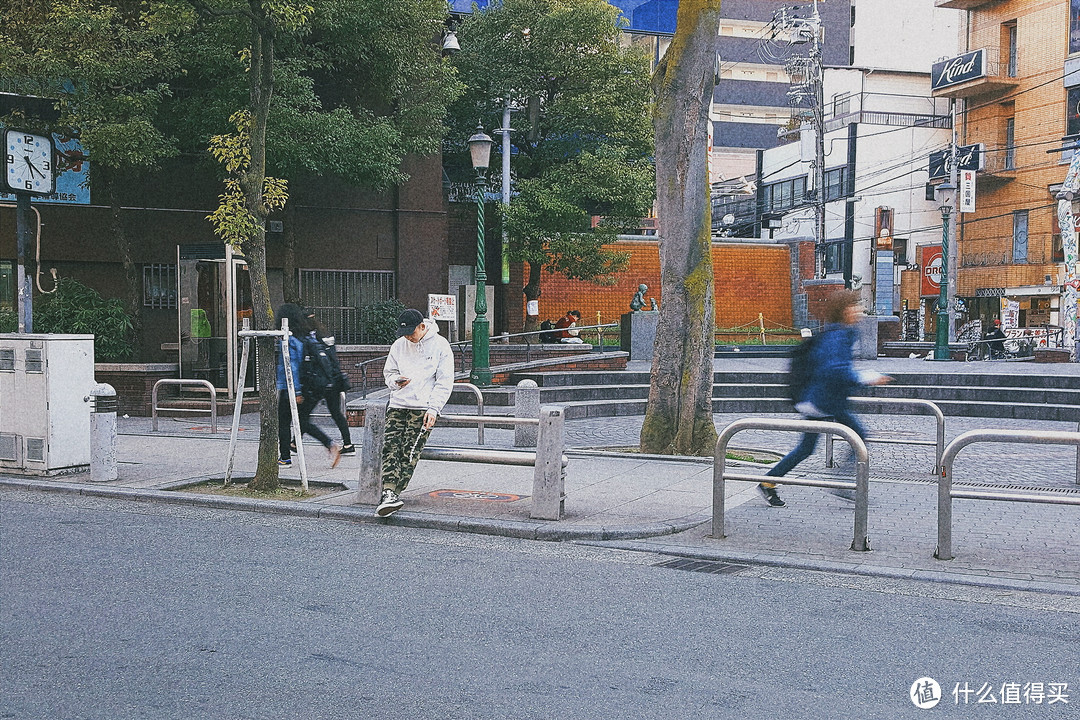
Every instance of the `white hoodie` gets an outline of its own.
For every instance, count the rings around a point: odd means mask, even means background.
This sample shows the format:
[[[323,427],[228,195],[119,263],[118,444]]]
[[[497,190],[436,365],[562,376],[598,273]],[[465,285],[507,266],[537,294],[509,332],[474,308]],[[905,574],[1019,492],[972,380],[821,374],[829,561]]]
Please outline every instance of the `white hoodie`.
[[[384,366],[384,380],[391,391],[389,403],[390,408],[429,410],[439,414],[451,395],[454,381],[454,362],[452,350],[448,341],[439,334],[437,322],[425,317],[426,332],[417,344],[404,337],[400,337],[392,344]],[[396,380],[403,377],[411,380],[406,386],[398,387]]]

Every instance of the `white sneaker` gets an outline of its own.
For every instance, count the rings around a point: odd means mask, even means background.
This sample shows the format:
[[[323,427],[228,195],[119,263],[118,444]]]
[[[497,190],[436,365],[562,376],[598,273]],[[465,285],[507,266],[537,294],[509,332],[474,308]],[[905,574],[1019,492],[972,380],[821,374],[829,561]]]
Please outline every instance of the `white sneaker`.
[[[383,491],[380,504],[376,507],[376,514],[380,517],[386,517],[394,513],[402,507],[403,503],[395,492],[387,489]]]

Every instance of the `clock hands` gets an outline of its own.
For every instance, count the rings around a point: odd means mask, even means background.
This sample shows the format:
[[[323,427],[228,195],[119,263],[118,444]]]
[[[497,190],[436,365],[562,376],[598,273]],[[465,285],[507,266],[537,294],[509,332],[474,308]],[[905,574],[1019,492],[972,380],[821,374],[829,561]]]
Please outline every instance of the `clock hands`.
[[[45,178],[45,173],[36,167],[32,162],[28,156],[24,156],[25,161],[31,170],[31,174],[37,172],[43,178]]]

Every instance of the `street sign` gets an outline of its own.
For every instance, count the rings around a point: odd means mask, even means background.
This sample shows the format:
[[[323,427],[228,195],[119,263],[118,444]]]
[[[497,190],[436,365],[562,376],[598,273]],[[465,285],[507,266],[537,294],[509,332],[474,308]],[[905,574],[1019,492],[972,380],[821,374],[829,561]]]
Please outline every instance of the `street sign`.
[[[428,317],[433,319],[451,323],[456,323],[457,318],[456,309],[456,300],[454,295],[428,294]]]

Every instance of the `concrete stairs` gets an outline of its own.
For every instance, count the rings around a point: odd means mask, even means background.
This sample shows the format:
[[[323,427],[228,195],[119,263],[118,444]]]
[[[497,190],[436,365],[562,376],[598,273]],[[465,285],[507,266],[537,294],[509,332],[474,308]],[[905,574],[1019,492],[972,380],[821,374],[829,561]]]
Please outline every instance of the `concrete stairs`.
[[[936,402],[946,416],[991,417],[1080,422],[1080,377],[1053,374],[1051,364],[1044,373],[1002,374],[923,372],[892,372],[893,384],[863,389],[861,395],[867,397],[921,399]],[[516,373],[511,377],[511,384],[484,391],[485,411],[489,414],[513,414],[513,384],[525,379],[534,380],[541,389],[541,403],[566,405],[566,419],[576,419],[645,414],[649,390],[649,373],[636,371],[603,372]],[[786,396],[785,372],[779,371],[719,372],[714,372],[713,411],[719,413],[792,413],[794,408]],[[457,406],[476,405],[471,393],[455,392],[450,402]]]

